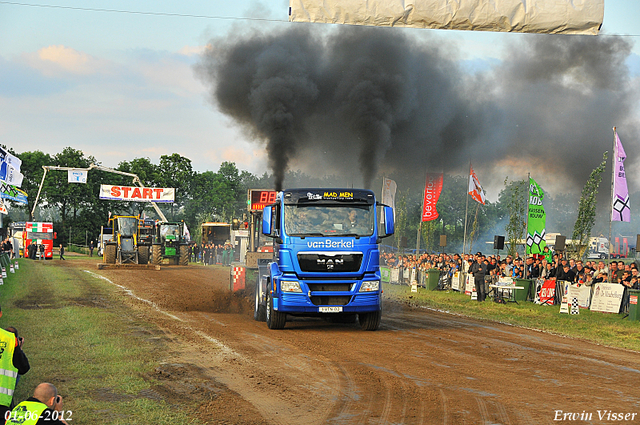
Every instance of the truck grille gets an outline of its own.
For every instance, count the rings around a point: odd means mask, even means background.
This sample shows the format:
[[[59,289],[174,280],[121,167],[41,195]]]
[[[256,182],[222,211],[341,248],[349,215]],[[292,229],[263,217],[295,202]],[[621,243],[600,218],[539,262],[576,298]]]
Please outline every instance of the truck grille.
[[[342,306],[346,305],[350,302],[351,296],[312,296],[311,301],[314,305],[319,306],[321,305],[326,306],[333,306],[338,305]]]
[[[361,253],[338,253],[334,254],[324,253],[298,253],[298,259],[301,271],[306,272],[356,272],[360,270],[363,254]]]
[[[316,292],[350,292],[354,284],[355,283],[324,284],[324,283],[320,284],[320,283],[315,284],[307,283],[307,285],[311,291]]]

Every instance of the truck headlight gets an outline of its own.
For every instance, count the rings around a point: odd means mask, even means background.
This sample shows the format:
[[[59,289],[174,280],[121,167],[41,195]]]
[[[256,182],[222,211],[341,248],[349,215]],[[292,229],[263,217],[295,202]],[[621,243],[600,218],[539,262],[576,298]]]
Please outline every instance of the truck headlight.
[[[366,281],[362,282],[362,284],[360,288],[360,292],[369,292],[378,291],[380,286],[380,281],[376,280],[374,281]]]
[[[300,285],[298,281],[281,281],[280,284],[281,290],[284,292],[296,292],[301,293],[302,291]]]

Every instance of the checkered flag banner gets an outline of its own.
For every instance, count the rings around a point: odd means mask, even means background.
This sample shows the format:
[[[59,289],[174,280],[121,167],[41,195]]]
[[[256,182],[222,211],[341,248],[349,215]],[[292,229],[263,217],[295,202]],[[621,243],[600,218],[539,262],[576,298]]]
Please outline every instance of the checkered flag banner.
[[[620,140],[615,127],[614,129],[614,137],[615,141],[614,146],[614,156],[613,160],[614,174],[613,194],[612,203],[611,220],[615,221],[630,222],[630,215],[629,196],[624,166],[624,162],[626,158],[626,154]]]
[[[20,203],[24,204],[28,204],[27,197],[27,193],[9,184],[4,182],[0,182],[0,199],[6,199]]]
[[[579,307],[578,298],[574,297],[572,299],[570,314],[573,315],[578,315],[579,313]]]
[[[530,187],[529,188],[529,201],[526,244],[527,254],[541,254],[546,246],[544,238],[546,231],[546,214],[543,203],[544,193],[540,187],[534,179],[529,178]]]

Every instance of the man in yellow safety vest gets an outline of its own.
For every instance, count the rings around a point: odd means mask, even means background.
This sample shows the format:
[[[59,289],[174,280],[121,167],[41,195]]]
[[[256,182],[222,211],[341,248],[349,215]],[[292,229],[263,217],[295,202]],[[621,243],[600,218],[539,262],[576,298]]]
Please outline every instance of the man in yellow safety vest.
[[[18,337],[16,328],[11,327],[6,330],[0,328],[0,421],[3,420],[5,413],[10,410],[13,395],[19,375],[22,375],[29,371],[30,367],[28,360],[22,350],[22,345],[25,339]],[[2,314],[0,309],[0,316]]]
[[[62,425],[68,425],[65,419],[70,420],[72,412],[62,410],[62,397],[57,394],[57,389],[53,384],[47,383],[41,383],[36,388],[32,397],[18,404],[12,411],[5,414],[6,422],[7,425]]]

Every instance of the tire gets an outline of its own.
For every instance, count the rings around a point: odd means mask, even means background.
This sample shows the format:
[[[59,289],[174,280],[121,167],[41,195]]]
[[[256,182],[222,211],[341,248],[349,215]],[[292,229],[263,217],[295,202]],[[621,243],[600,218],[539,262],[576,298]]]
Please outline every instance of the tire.
[[[149,246],[143,245],[138,247],[138,260],[139,264],[148,264],[149,260]]]
[[[110,244],[105,247],[105,263],[110,264],[115,264],[116,262],[117,246],[115,245]]]
[[[360,313],[358,316],[359,321],[362,329],[366,331],[373,331],[378,329],[381,319],[381,312],[379,309],[378,311],[366,313]]]
[[[260,282],[258,277],[255,288],[255,293],[254,316],[254,320],[262,322],[266,322],[266,307],[260,303]]]
[[[152,260],[154,265],[161,265],[163,260],[162,253],[162,247],[163,246],[154,244],[153,246],[152,253]]]
[[[179,249],[180,255],[179,261],[179,265],[186,266],[188,266],[190,254],[188,245],[180,245]]]
[[[273,299],[272,295],[269,290],[267,293],[267,299],[266,320],[268,328],[273,330],[276,329],[283,329],[285,325],[286,321],[286,314],[273,309]]]

